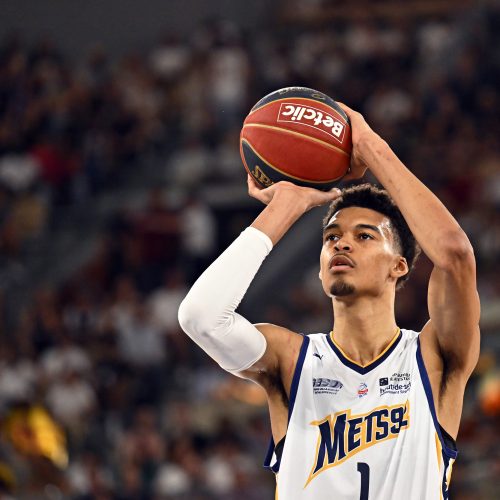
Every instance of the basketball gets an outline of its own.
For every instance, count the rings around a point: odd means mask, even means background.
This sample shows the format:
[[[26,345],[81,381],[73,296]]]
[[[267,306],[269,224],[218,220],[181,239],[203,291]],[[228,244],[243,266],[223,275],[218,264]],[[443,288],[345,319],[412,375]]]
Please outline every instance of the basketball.
[[[240,152],[245,168],[262,187],[267,187],[279,181],[287,180],[301,186],[312,187],[323,190],[329,190],[344,176],[349,168],[352,146],[350,122],[346,114],[333,99],[321,92],[303,87],[289,87],[272,92],[256,103],[244,121],[240,137]]]

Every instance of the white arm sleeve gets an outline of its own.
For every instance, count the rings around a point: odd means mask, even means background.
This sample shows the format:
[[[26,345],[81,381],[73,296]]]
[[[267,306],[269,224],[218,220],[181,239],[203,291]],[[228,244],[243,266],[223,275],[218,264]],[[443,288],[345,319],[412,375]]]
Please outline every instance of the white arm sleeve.
[[[266,339],[251,323],[235,311],[262,263],[273,247],[272,241],[267,235],[255,228],[249,226],[211,265],[194,284],[180,306],[178,316],[181,327],[196,343],[224,369],[234,373],[247,369],[262,357],[266,349]]]

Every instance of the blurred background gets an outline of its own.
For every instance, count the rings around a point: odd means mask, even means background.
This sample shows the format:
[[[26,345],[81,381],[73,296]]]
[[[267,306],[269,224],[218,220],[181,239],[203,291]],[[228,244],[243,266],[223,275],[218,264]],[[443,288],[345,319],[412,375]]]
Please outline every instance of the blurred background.
[[[498,90],[500,73],[499,2],[456,0],[357,1],[299,0],[279,1],[151,0],[140,6],[132,0],[1,1],[0,31],[0,499],[150,500],[261,500],[274,498],[274,477],[261,466],[270,434],[265,398],[258,387],[227,375],[179,330],[176,308],[197,276],[263,208],[246,194],[245,174],[239,157],[238,138],[243,117],[262,95],[285,86],[302,85],[318,89],[364,113],[371,126],[389,142],[404,162],[439,196],[465,229],[475,248],[482,309],[482,356],[466,392],[458,445],[461,452],[453,472],[452,499],[500,499],[500,380],[498,359],[500,351],[500,107]],[[239,309],[253,322],[268,321],[308,333],[331,330],[331,308],[317,278],[323,208],[307,214],[273,251]],[[424,257],[396,301],[399,325],[419,330],[427,319],[426,287],[431,265]]]

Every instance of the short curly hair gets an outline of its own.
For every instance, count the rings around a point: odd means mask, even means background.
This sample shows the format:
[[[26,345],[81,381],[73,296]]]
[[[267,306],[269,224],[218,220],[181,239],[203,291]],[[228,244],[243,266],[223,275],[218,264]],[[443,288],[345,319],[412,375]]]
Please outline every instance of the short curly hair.
[[[371,209],[380,213],[389,219],[392,227],[395,241],[402,255],[407,261],[409,272],[398,279],[396,289],[400,289],[407,280],[414,267],[421,250],[402,214],[392,199],[386,191],[370,184],[367,183],[354,186],[342,190],[341,196],[337,198],[330,204],[329,209],[323,221],[323,230],[325,229],[333,215],[338,211],[344,208],[353,207],[358,207]]]

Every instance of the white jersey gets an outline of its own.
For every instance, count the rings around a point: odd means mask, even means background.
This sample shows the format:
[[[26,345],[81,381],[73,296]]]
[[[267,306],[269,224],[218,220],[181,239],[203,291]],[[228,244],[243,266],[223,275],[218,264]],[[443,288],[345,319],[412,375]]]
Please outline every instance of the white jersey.
[[[437,421],[431,389],[420,350],[419,333],[402,329],[386,349],[370,364],[363,367],[349,359],[329,334],[314,334],[304,337],[291,387],[288,429],[284,443],[271,448],[265,463],[277,474],[277,499],[282,500],[431,500],[447,499],[452,466],[457,454],[454,442],[440,427]]]

